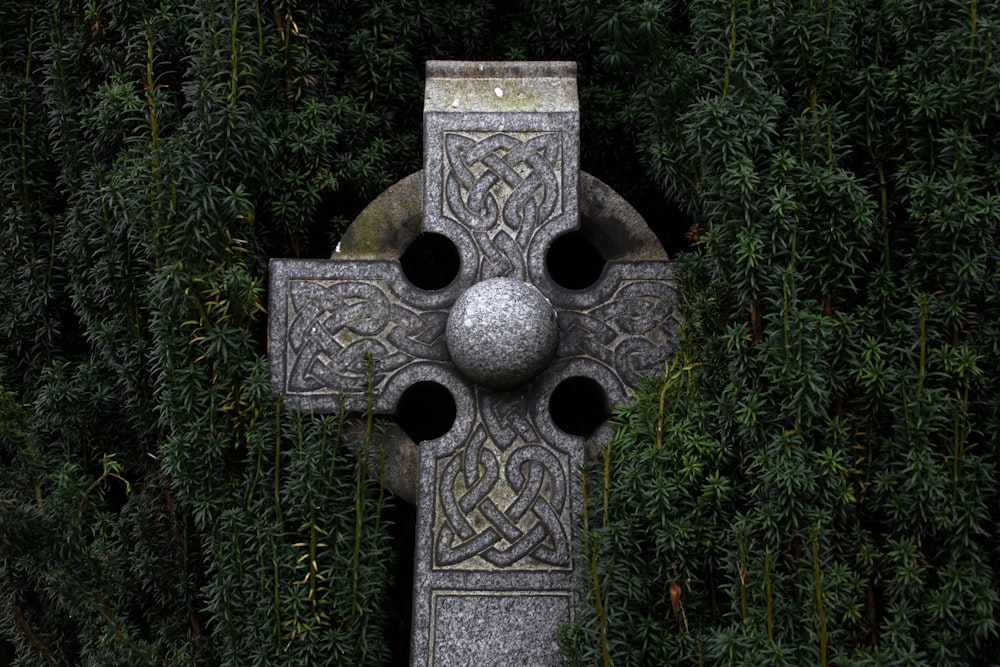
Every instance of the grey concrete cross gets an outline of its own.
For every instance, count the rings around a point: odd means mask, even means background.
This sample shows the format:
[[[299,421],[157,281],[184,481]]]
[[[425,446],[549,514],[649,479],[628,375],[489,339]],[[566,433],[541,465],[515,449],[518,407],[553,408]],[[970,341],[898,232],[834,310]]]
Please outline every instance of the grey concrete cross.
[[[623,402],[641,375],[657,373],[673,347],[678,317],[670,267],[662,250],[639,216],[607,186],[579,171],[579,118],[574,63],[497,63],[428,62],[424,120],[425,168],[386,191],[350,227],[332,260],[271,260],[269,356],[272,382],[287,406],[319,412],[337,412],[342,395],[348,410],[364,411],[367,400],[367,358],[376,360],[375,413],[393,415],[414,388],[439,387],[440,409],[455,413],[441,434],[417,445],[398,429],[389,439],[390,487],[417,504],[412,665],[558,664],[557,629],[572,618],[572,518],[580,509],[580,474],[588,434],[571,426],[577,411],[590,410],[600,423],[610,404]],[[554,279],[551,254],[562,239],[583,238],[603,264],[591,285]],[[413,284],[400,258],[416,247],[457,256],[453,272],[439,284]]]

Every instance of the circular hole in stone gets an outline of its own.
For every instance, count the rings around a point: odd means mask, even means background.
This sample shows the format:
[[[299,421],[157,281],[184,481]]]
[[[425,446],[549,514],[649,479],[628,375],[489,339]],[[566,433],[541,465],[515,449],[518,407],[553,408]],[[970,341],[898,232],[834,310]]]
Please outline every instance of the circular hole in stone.
[[[448,286],[459,273],[461,263],[458,250],[448,238],[440,234],[432,233],[422,233],[406,249],[400,259],[403,272],[407,279],[418,288],[426,290],[437,290]]]
[[[405,390],[398,401],[396,411],[396,421],[406,434],[416,443],[437,438],[447,433],[454,423],[456,415],[456,403],[450,391],[442,385],[432,381],[421,381]]]
[[[596,283],[604,268],[605,260],[595,247],[587,240],[581,231],[575,230],[560,236],[553,241],[549,249],[546,260],[549,274],[556,283],[564,288],[576,290],[585,289]]]
[[[553,421],[557,427],[569,434],[584,437],[588,437],[607,420],[610,414],[610,405],[606,394],[600,384],[588,377],[574,376],[563,380],[553,391],[550,400],[550,410]]]

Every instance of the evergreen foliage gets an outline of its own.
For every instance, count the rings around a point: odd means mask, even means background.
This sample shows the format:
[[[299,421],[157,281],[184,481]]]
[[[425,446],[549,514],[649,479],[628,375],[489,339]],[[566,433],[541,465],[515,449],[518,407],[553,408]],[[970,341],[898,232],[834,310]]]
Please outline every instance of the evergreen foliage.
[[[378,461],[378,426],[364,419],[360,444],[347,442],[344,415],[317,418],[282,412],[268,386],[263,305],[267,258],[327,256],[347,222],[384,187],[420,167],[423,62],[428,59],[568,59],[580,62],[583,167],[617,188],[661,228],[665,198],[689,216],[691,251],[678,257],[685,318],[681,349],[667,368],[667,382],[652,382],[615,419],[617,434],[590,475],[580,564],[582,604],[564,643],[577,664],[988,664],[999,653],[1000,493],[994,435],[1000,428],[1000,48],[995,4],[974,0],[781,2],[552,0],[510,3],[245,0],[7,0],[0,4],[0,522],[0,660],[16,665],[182,665],[385,664],[389,658],[391,554],[379,475],[362,462]]]
[[[4,659],[15,665],[158,665],[383,664],[387,659],[385,598],[391,569],[380,484],[345,444],[342,415],[320,420],[281,414],[269,389],[264,337],[263,289],[268,256],[324,255],[357,205],[418,166],[421,74],[403,15],[362,4],[232,2],[4,2],[0,6],[4,146],[0,158],[2,253],[0,257],[0,475],[0,597]]]
[[[591,475],[581,573],[587,600],[565,642],[577,664],[997,665],[1000,573],[998,458],[1000,335],[1000,56],[997,5],[973,2],[692,3],[685,9],[689,24],[654,60],[659,68],[637,80],[630,99],[644,118],[645,163],[668,195],[690,215],[693,250],[680,258],[685,320],[681,350],[666,368],[666,381],[648,385],[635,404],[615,413],[617,431]]]

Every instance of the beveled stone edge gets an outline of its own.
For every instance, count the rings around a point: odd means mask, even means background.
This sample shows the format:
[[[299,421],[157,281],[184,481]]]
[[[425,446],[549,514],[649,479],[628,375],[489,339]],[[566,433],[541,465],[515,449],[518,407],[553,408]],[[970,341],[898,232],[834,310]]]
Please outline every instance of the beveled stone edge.
[[[522,113],[579,112],[579,103],[576,82],[576,63],[565,61],[533,61],[511,62],[483,61],[428,61],[426,65],[426,81],[423,113],[434,112],[456,114],[491,112],[496,113]]]
[[[577,74],[577,63],[573,61],[466,61],[432,60],[426,62],[425,71],[426,79],[439,78],[571,78],[575,81]]]

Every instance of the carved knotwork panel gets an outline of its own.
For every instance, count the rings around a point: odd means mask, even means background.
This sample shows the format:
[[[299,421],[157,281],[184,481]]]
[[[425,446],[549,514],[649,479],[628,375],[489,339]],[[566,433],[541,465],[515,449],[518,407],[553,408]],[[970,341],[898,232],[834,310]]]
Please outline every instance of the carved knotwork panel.
[[[270,309],[271,313],[271,380],[281,391],[289,405],[329,412],[337,411],[341,393],[349,410],[365,409],[368,382],[368,358],[374,361],[376,396],[404,370],[419,362],[449,362],[443,335],[447,319],[446,296],[416,289],[405,280],[397,262],[352,262],[336,263],[313,260],[295,262],[275,261],[272,265]]]
[[[441,340],[447,315],[442,311],[422,312],[390,299],[394,294],[386,281],[323,281],[298,279],[289,282],[290,307],[288,392],[307,393],[319,390],[356,393],[367,381],[367,355],[377,360],[379,374],[386,377],[416,359],[447,360],[447,353]]]
[[[570,512],[568,476],[571,469],[571,454],[554,446],[536,427],[529,410],[531,393],[522,391],[504,395],[480,392],[477,397],[475,425],[459,446],[436,460],[438,486],[434,506],[435,537],[433,551],[435,569],[519,570],[570,568],[569,531]]]
[[[477,274],[480,280],[495,277],[512,277],[527,280],[526,260],[529,247],[536,233],[563,212],[563,189],[561,163],[562,133],[558,131],[500,133],[445,131],[442,136],[444,155],[442,162],[442,215],[470,230],[480,258]]]
[[[663,262],[609,263],[600,281],[590,289],[582,292],[553,291],[550,297],[557,307],[560,332],[558,359],[585,358],[602,363],[630,388],[635,387],[640,378],[658,368],[672,352],[675,340],[672,333],[681,322],[676,306],[676,295],[668,268]]]

